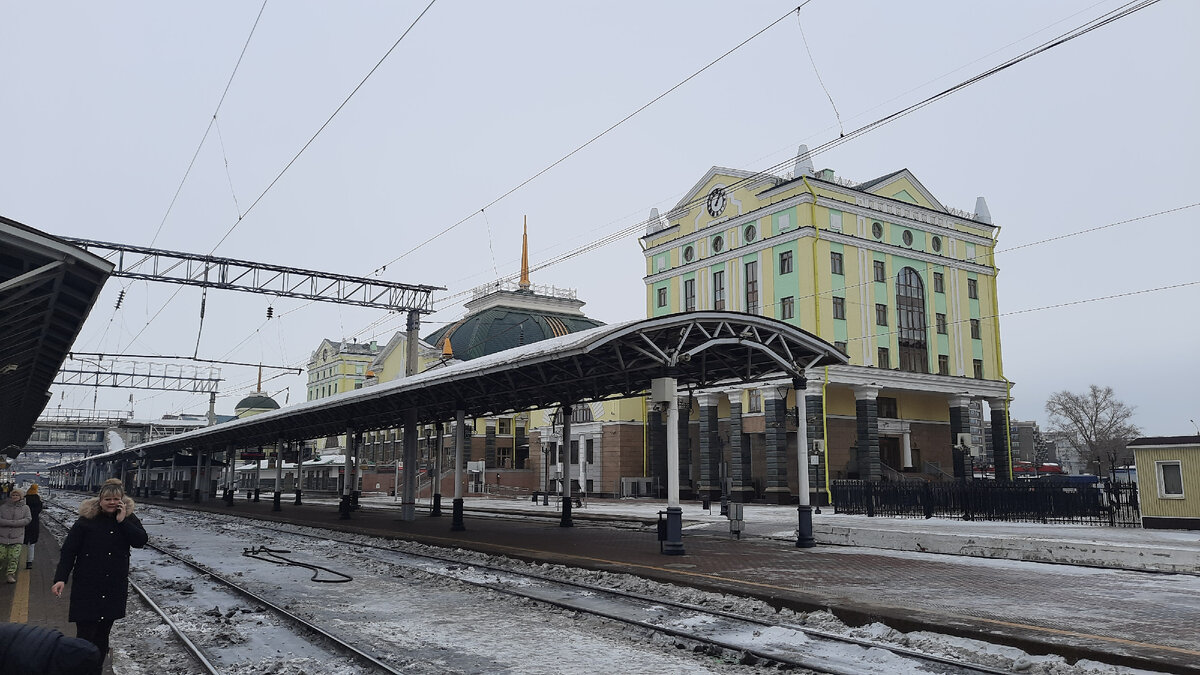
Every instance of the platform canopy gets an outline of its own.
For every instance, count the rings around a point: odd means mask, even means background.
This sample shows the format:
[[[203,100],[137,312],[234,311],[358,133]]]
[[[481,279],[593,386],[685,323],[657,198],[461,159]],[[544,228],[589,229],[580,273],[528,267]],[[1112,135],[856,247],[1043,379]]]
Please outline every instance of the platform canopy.
[[[310,439],[345,433],[348,428],[357,431],[402,427],[407,410],[416,408],[418,424],[452,420],[460,408],[469,418],[641,395],[649,389],[653,378],[675,376],[681,391],[798,375],[809,367],[844,364],[848,359],[836,348],[813,335],[781,321],[750,314],[716,311],[683,313],[598,327],[467,361],[430,369],[420,374],[177,435],[79,461],[120,459],[134,453],[154,457],[180,451],[212,451]]]
[[[51,386],[113,267],[111,263],[47,234],[12,220],[0,216],[0,452],[15,458],[28,439],[36,421],[49,399]]]

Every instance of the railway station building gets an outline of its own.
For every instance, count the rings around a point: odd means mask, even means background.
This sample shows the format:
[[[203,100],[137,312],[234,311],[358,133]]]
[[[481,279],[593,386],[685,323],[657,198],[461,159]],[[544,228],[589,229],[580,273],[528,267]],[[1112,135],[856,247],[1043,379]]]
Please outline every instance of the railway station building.
[[[849,357],[849,364],[810,371],[805,387],[810,490],[825,494],[832,479],[899,480],[941,480],[968,475],[971,463],[995,463],[999,478],[1011,478],[1008,421],[1011,387],[1003,372],[994,252],[998,231],[981,196],[973,213],[946,207],[906,168],[863,182],[846,181],[829,169],[815,171],[803,145],[792,172],[783,176],[713,166],[667,214],[651,213],[644,237],[646,308],[649,317],[701,310],[737,311],[777,318],[833,344]],[[795,390],[782,383],[688,393],[690,439],[691,483],[696,492],[716,497],[724,488],[732,499],[790,500],[798,486],[769,485],[772,464],[789,458],[788,476],[796,476],[795,435],[779,432],[795,428]],[[651,457],[660,456],[661,422],[649,414]],[[985,404],[990,414],[991,443],[979,437],[978,412]]]

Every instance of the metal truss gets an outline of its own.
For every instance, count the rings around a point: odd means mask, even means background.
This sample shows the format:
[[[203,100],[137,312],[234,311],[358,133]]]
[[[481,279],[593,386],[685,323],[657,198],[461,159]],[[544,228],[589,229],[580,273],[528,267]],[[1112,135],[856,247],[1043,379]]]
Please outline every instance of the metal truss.
[[[83,248],[115,265],[111,276],[216,288],[407,312],[430,313],[434,312],[432,293],[445,287],[406,284],[376,279],[369,279],[211,256],[177,252],[113,243],[63,237],[64,241]]]
[[[209,367],[182,366],[167,364],[109,360],[78,367],[62,367],[53,384],[100,387],[111,387],[204,393],[217,392],[221,380],[220,369]]]

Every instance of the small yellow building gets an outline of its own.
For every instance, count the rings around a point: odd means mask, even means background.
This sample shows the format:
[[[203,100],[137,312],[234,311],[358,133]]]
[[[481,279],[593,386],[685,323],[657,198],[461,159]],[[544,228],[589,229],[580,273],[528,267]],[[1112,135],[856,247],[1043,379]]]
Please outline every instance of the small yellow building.
[[[1133,450],[1139,483],[1138,492],[1143,528],[1200,530],[1200,435],[1194,436],[1152,437],[1137,438],[1127,446]]]

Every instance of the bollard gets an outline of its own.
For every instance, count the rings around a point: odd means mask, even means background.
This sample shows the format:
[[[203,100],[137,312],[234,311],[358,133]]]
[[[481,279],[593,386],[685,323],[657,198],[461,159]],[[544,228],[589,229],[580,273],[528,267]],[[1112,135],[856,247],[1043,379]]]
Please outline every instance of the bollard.
[[[253,492],[253,502],[258,503],[260,500],[260,488],[256,487]]]
[[[273,504],[272,511],[281,511],[281,499],[282,493],[279,491],[275,491],[273,495]]]
[[[302,505],[302,491],[299,489],[295,489],[295,498],[294,505],[298,506]]]

